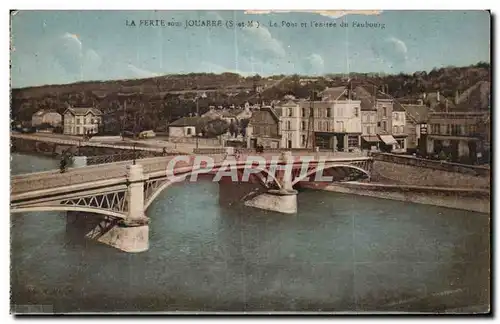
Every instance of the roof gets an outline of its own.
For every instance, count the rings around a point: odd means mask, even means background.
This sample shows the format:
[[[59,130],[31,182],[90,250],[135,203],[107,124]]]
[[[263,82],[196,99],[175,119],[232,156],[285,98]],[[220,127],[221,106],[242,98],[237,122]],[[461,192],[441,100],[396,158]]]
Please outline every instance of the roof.
[[[334,87],[330,88],[327,88],[319,94],[324,98],[326,98],[329,100],[338,100],[342,97],[345,97],[346,87]]]
[[[68,111],[75,115],[76,116],[83,116],[89,114],[87,113],[91,113],[95,115],[102,115],[102,113],[99,109],[93,108],[83,108],[69,107],[65,112],[65,113]]]
[[[194,116],[196,117],[183,117],[169,124],[169,126],[181,127],[192,126],[198,126],[204,123],[206,123],[212,120],[211,118],[207,117],[200,117]]]
[[[270,113],[274,120],[278,123],[279,123],[279,117],[276,111],[271,107],[263,107],[259,110],[255,110],[257,111],[253,112],[252,116],[250,119],[250,123],[254,123],[253,122],[258,116],[263,114],[266,113]]]
[[[40,117],[46,114],[51,113],[58,113],[54,110],[46,110],[42,109],[38,111],[33,115],[36,116],[40,116]]]
[[[430,108],[425,105],[418,105],[412,104],[414,105],[403,105],[404,109],[405,107],[407,119],[411,119],[416,123],[423,123],[427,121],[428,119]]]
[[[225,110],[221,112],[222,117],[235,117],[245,111],[242,109],[232,109],[230,110]]]
[[[487,81],[479,81],[474,85],[466,90],[459,96],[454,110],[466,111],[489,110],[490,106],[491,83]]]
[[[376,110],[374,97],[373,96],[370,92],[363,87],[361,86],[357,86],[357,87],[353,89],[352,94],[353,99],[360,100],[361,102],[361,110]]]

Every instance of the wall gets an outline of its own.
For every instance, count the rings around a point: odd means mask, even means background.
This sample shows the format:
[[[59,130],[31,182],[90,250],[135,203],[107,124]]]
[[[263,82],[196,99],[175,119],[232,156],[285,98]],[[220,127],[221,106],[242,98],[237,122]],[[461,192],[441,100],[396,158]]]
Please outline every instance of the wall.
[[[349,184],[331,185],[322,190],[332,191],[350,194],[354,194],[394,200],[445,207],[484,213],[490,213],[490,196],[479,192],[469,191],[448,191],[441,189],[437,190],[427,189],[391,187],[384,188],[379,186],[371,188],[364,185]]]
[[[94,136],[89,139],[91,141],[100,142],[104,142],[108,141],[112,142],[121,141],[122,139],[122,137],[120,136]]]
[[[191,137],[195,136],[195,127],[187,126],[181,126],[183,127],[175,126],[169,126],[169,137]],[[187,129],[190,128],[191,130],[191,134],[189,135],[187,135]]]
[[[292,144],[292,148],[301,148],[301,140],[300,136],[301,132],[301,109],[299,105],[294,103],[288,103],[282,106],[282,111],[281,126],[282,136],[281,147],[288,148],[288,141],[291,140]],[[292,116],[289,115],[289,110],[292,109]],[[290,129],[288,126],[288,122],[290,122]]]
[[[372,181],[381,182],[412,185],[433,186],[464,188],[490,188],[490,176],[485,174],[487,170],[481,170],[482,175],[474,175],[475,171],[471,169],[468,170],[464,168],[460,171],[460,167],[454,167],[443,163],[441,169],[427,167],[414,165],[382,161],[378,157],[374,156],[375,160],[373,164]]]
[[[73,145],[60,144],[20,138],[11,138],[11,149],[16,152],[20,152],[34,154],[32,153],[50,156],[57,156],[69,149],[74,153],[78,152],[78,147]],[[131,149],[122,149],[102,147],[82,146],[79,149],[81,155],[88,156],[112,155],[134,151]]]
[[[381,122],[379,127],[377,127],[377,133],[380,134],[389,133],[389,135],[392,131],[392,118],[393,104],[391,100],[382,100],[378,99],[376,103],[377,113],[377,122]],[[383,127],[383,122],[386,122],[386,126],[387,128],[385,131]],[[386,109],[386,115],[384,115],[384,106]]]
[[[334,132],[358,133],[362,134],[361,117],[361,107],[360,109],[361,101],[335,101],[334,106],[334,122],[335,120]],[[343,125],[343,129],[340,128],[340,125]],[[341,124],[337,122],[342,122]]]

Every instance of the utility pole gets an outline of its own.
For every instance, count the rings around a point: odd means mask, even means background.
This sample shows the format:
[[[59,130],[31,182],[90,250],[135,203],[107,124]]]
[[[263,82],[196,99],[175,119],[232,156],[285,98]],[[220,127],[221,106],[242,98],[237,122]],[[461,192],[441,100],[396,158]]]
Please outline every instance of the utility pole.
[[[196,126],[198,126],[198,122],[195,124],[195,128],[196,144],[196,149],[198,149],[199,145],[198,133],[196,128],[197,128]],[[196,114],[197,118],[196,120],[198,121],[199,113],[199,98],[197,95],[196,102]]]

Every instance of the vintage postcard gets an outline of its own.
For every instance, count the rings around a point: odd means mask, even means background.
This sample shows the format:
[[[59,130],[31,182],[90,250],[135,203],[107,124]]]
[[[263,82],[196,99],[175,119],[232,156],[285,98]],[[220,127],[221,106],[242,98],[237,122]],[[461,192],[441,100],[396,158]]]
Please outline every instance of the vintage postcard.
[[[491,15],[489,11],[393,11],[389,10],[341,11],[278,11],[266,10],[162,11],[23,10],[10,12],[11,34],[11,190],[10,201],[11,271],[11,314],[112,313],[199,313],[468,314],[489,313],[491,308],[491,198]]]

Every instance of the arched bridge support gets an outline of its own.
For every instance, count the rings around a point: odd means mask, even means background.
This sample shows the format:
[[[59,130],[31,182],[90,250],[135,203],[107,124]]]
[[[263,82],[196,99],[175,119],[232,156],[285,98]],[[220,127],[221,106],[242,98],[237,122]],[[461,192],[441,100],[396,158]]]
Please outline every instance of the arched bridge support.
[[[293,159],[291,152],[283,152],[280,158],[282,165],[279,166],[275,163],[279,161],[273,161],[271,168],[276,168],[277,179],[281,185],[281,189],[272,189],[267,192],[257,196],[249,200],[245,201],[245,205],[248,206],[282,213],[291,214],[297,213],[297,191],[293,189],[292,173]]]
[[[128,179],[126,195],[128,209],[126,218],[119,221],[107,219],[100,223],[91,231],[86,234],[86,237],[114,247],[125,252],[142,252],[148,250],[149,246],[149,221],[144,212],[144,184],[145,178],[142,165],[137,164],[133,165],[129,165],[127,169],[127,175]]]

